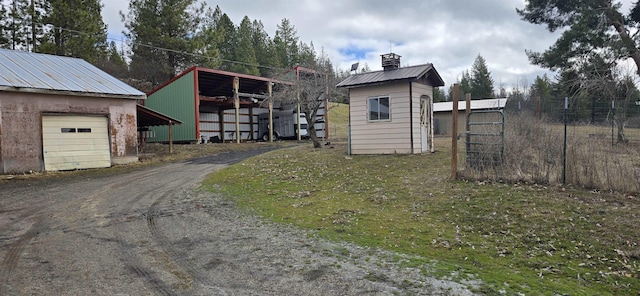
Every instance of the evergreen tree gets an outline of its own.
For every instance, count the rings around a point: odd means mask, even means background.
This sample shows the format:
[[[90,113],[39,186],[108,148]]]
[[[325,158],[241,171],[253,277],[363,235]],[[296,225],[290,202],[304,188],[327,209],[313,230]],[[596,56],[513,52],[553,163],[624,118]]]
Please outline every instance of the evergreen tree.
[[[285,18],[281,22],[277,27],[276,33],[274,39],[277,55],[283,67],[290,68],[294,66],[299,63],[298,54],[299,53],[298,46],[299,39],[295,27],[291,24],[289,20]]]
[[[192,41],[194,48],[194,53],[197,55],[194,61],[198,65],[209,68],[218,68],[221,64],[221,55],[218,47],[222,42],[223,38],[215,29],[215,25],[219,20],[222,13],[218,5],[213,11],[209,6],[201,23],[201,26]]]
[[[106,52],[106,55],[104,56],[98,61],[97,66],[106,72],[113,76],[118,78],[123,79],[129,78],[129,74],[128,67],[127,63],[122,53],[118,49],[115,42],[111,41]]]
[[[129,6],[129,13],[125,16],[121,11],[121,16],[126,28],[125,35],[129,42],[132,51],[130,69],[133,77],[151,82],[154,87],[173,77],[180,71],[191,65],[197,60],[194,54],[195,48],[192,37],[196,36],[205,6],[196,4],[196,0],[131,0]]]
[[[4,4],[0,3],[0,48],[11,48],[10,30],[11,26],[9,20],[9,11]]]
[[[214,24],[215,29],[214,34],[219,37],[220,42],[218,46],[221,56],[225,61],[223,63],[222,68],[226,70],[231,70],[233,65],[232,61],[235,59],[235,52],[237,45],[237,34],[235,26],[231,20],[226,13],[224,13],[218,17],[213,18],[217,20]]]
[[[28,47],[28,35],[27,29],[29,24],[26,22],[28,11],[29,4],[27,0],[13,0],[10,4],[9,17],[10,35],[11,49],[16,50],[26,50]]]
[[[81,58],[93,63],[95,63],[103,57],[107,49],[107,27],[102,19],[101,12],[102,6],[99,0],[48,0],[48,9],[47,13],[43,18],[44,23],[51,24],[52,26],[51,30],[44,35],[42,43],[38,49],[39,52],[49,53],[64,56],[69,56]]]
[[[434,94],[433,101],[434,102],[444,102],[447,100],[446,95],[443,89],[439,88],[440,87],[435,87],[433,91],[433,96]]]
[[[475,60],[471,70],[471,79],[469,85],[471,94],[473,99],[478,99],[489,98],[494,97],[493,78],[492,80],[491,75],[488,70],[485,59],[480,55],[478,55]]]
[[[257,60],[252,41],[252,27],[251,20],[246,16],[245,16],[237,30],[237,44],[234,50],[234,59],[236,62],[231,66],[231,70],[234,72],[258,76],[260,73],[257,67]]]
[[[471,84],[473,79],[468,70],[465,70],[462,75],[462,79],[460,81],[460,93],[461,99],[467,93],[471,93],[472,89]]]
[[[316,56],[316,52],[312,42],[308,46],[305,42],[300,42],[298,49],[298,62],[297,62],[300,66],[307,67],[315,67],[318,60]]]
[[[252,43],[258,64],[264,67],[259,68],[260,76],[267,77],[271,77],[275,75],[274,68],[280,68],[281,66],[280,61],[276,53],[275,45],[273,41],[265,30],[262,21],[254,20],[252,24]]]

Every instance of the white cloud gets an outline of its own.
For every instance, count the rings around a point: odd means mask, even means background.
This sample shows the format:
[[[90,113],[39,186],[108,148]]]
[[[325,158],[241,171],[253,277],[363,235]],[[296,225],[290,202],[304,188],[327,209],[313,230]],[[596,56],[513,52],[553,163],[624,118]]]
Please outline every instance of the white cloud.
[[[316,0],[277,0],[267,1],[245,0],[206,0],[209,6],[219,6],[237,25],[245,15],[254,20],[261,20],[270,36],[274,36],[276,28],[283,18],[288,18],[296,28],[301,41],[312,42],[318,51],[323,49],[337,66],[343,69],[349,69],[351,64],[360,59],[347,49],[367,49],[367,54],[359,63],[367,63],[373,70],[380,69],[380,54],[388,53],[390,49],[401,55],[403,65],[414,65],[432,62],[448,85],[454,83],[464,69],[469,69],[479,53],[485,58],[497,86],[501,82],[508,88],[523,80],[533,81],[536,76],[549,72],[529,64],[524,49],[543,51],[553,43],[558,35],[549,33],[544,26],[533,25],[521,20],[516,11],[516,7],[521,8],[525,6],[525,0],[486,0],[480,1],[458,0],[398,0],[394,1],[378,0],[324,1]],[[104,0],[103,18],[109,27],[110,37],[119,39],[124,28],[118,12],[122,10],[126,15],[128,7],[128,0]],[[625,12],[632,0],[625,0]]]

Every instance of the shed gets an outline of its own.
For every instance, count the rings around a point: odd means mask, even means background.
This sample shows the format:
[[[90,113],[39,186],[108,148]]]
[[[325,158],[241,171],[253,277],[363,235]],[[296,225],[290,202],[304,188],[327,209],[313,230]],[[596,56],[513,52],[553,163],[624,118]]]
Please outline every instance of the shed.
[[[15,173],[33,171],[50,171],[108,167],[112,165],[138,161],[137,154],[136,100],[146,99],[145,94],[113,77],[82,59],[0,49],[0,173]]]
[[[273,85],[280,82],[267,78],[194,66],[148,93],[148,98],[145,102],[145,106],[182,121],[182,125],[174,127],[173,134],[174,142],[193,143],[216,138],[218,141],[233,140],[238,142],[242,139],[249,140],[258,139],[258,122],[256,108],[262,112],[268,112],[267,108],[274,108],[270,98]],[[168,127],[153,127],[156,136],[148,138],[148,142],[168,142]],[[264,106],[265,101],[271,104]]]
[[[453,102],[450,101],[446,102],[442,102],[434,103],[433,112],[434,110],[434,126],[435,134],[442,135],[450,135],[452,127],[452,118]],[[498,98],[496,99],[492,98],[490,99],[470,100],[470,110],[474,111],[485,110],[503,110],[507,102],[507,98]],[[467,117],[466,114],[466,101],[458,101],[458,125],[459,133],[465,130]],[[481,118],[492,115],[483,114],[479,114],[480,117],[475,117],[476,120],[483,120]]]
[[[391,53],[382,55],[383,70],[356,74],[350,76],[336,86],[349,89],[349,120],[350,124],[349,141],[349,153],[354,154],[388,154],[397,153],[410,154],[434,151],[433,138],[433,88],[445,85],[443,80],[432,64],[425,64],[407,67],[400,67],[400,55]]]

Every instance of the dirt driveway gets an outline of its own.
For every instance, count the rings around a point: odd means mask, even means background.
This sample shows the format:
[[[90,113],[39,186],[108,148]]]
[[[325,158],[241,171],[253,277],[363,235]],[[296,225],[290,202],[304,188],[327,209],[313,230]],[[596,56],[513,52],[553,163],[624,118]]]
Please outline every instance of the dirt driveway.
[[[297,229],[272,223],[238,212],[232,202],[217,194],[199,189],[199,183],[209,173],[229,164],[266,151],[266,149],[229,153],[188,161],[149,167],[115,175],[76,174],[66,177],[0,181],[0,295],[370,295],[419,294],[471,295],[464,285],[425,277],[419,270],[399,267],[403,256],[349,245],[325,242]]]

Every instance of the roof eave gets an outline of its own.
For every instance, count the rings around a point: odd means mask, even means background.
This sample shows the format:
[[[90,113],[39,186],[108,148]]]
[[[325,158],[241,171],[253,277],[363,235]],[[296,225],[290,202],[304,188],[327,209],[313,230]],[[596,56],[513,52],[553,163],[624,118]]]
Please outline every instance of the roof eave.
[[[50,90],[46,89],[32,88],[17,87],[9,86],[0,86],[0,91],[17,92],[39,94],[65,95],[73,96],[90,97],[110,98],[123,99],[132,99],[136,100],[140,99],[145,100],[147,95],[114,94],[94,93],[90,92],[70,91]]]

